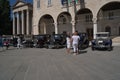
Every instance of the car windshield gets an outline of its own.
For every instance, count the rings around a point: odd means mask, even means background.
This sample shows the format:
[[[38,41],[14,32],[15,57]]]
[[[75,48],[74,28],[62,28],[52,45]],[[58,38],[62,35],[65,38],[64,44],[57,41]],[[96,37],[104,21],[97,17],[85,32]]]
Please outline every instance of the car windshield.
[[[44,39],[45,37],[45,35],[40,35],[39,34],[38,39]]]
[[[55,35],[55,39],[60,39],[61,38],[60,35]]]
[[[97,37],[108,37],[108,34],[97,34]]]

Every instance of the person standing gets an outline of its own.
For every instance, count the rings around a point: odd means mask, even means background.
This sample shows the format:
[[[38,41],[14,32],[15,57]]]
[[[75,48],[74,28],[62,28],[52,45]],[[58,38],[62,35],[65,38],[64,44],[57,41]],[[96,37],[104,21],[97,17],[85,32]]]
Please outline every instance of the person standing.
[[[18,37],[17,42],[17,49],[20,49],[21,47],[21,41],[20,37]]]
[[[6,39],[5,43],[4,43],[6,47],[6,50],[8,50],[9,46],[10,43],[8,39]]]
[[[17,47],[17,40],[16,36],[13,36],[13,46],[16,47]]]
[[[3,50],[3,40],[1,35],[0,38],[0,46]]]
[[[74,53],[74,55],[77,55],[79,53],[78,48],[78,46],[80,38],[77,31],[75,31],[71,39],[72,40],[72,44]]]
[[[71,42],[71,37],[69,32],[67,32],[66,41],[66,50],[68,54],[70,54]]]

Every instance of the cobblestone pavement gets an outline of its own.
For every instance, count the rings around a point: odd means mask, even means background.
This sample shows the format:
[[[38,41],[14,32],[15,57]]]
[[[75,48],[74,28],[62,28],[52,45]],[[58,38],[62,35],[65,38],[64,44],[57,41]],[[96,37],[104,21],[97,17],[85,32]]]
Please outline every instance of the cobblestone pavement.
[[[11,48],[8,50],[3,50],[5,51],[0,50],[0,80],[120,80],[120,47],[118,46],[117,46],[113,48],[113,51],[103,51],[99,50],[93,51],[92,52],[90,48],[84,49],[86,50],[81,50],[79,55],[66,54],[65,48],[63,49],[49,49],[41,48],[43,49],[37,48],[29,48],[19,49]]]

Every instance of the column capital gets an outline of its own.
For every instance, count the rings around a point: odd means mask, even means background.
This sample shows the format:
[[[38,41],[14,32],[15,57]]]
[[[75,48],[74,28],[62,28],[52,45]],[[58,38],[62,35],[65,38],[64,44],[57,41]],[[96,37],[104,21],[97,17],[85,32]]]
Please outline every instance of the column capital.
[[[57,23],[52,23],[55,25],[58,23],[56,22]]]
[[[26,12],[27,10],[27,15],[29,15],[29,10],[27,8]]]
[[[97,18],[94,18],[92,19],[93,23],[97,23]]]
[[[75,21],[71,21],[72,25],[75,25],[76,22]]]

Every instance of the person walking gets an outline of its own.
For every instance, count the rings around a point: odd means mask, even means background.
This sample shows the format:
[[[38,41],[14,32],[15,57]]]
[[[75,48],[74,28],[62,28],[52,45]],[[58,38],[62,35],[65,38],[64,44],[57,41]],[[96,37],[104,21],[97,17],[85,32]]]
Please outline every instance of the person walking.
[[[66,41],[66,51],[69,55],[70,54],[71,42],[71,37],[69,32],[67,32]]]
[[[74,54],[75,55],[77,55],[79,53],[78,48],[78,46],[80,38],[78,35],[78,33],[79,32],[75,31],[71,39],[73,48]]]
[[[20,49],[21,47],[21,41],[20,37],[18,37],[17,42],[17,49]]]

